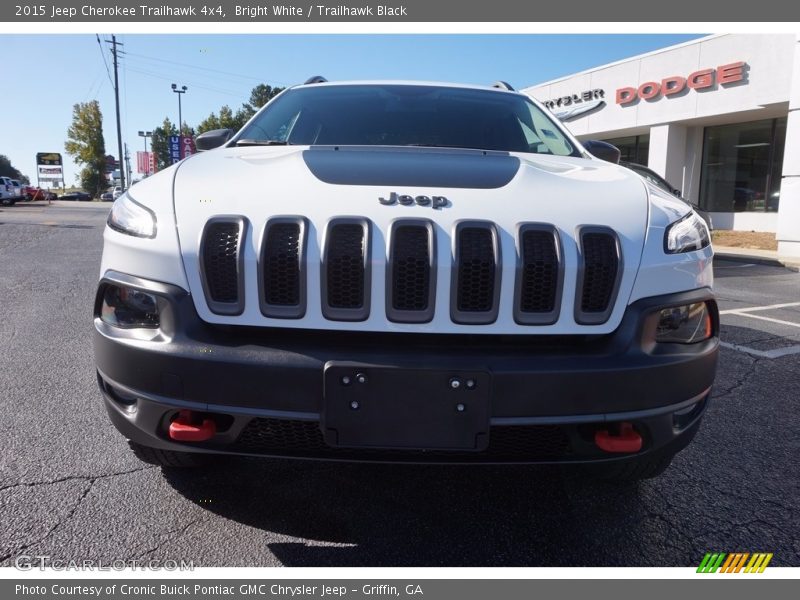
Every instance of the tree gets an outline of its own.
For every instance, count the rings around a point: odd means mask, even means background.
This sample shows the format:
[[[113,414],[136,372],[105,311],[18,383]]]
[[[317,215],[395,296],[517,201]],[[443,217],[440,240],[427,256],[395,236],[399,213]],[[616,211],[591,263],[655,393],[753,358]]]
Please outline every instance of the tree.
[[[94,196],[98,196],[108,185],[106,174],[106,155],[104,139],[102,129],[102,115],[98,101],[94,100],[89,102],[75,104],[73,108],[73,121],[67,132],[68,139],[65,144],[65,151],[72,156],[76,163],[83,166],[79,176],[82,188]]]
[[[169,136],[178,136],[178,129],[166,116],[161,126],[154,128],[151,141],[151,150],[155,153],[156,163],[156,170],[161,170],[169,167],[172,163],[169,148]]]
[[[27,176],[22,175],[21,172],[12,165],[9,158],[5,155],[0,154],[0,176],[3,176],[19,180],[24,184],[29,184],[29,180]]]
[[[252,89],[248,105],[256,111],[265,105],[270,100],[285,89],[280,87],[274,88],[266,84],[260,84]]]
[[[235,132],[242,128],[247,121],[264,105],[285,88],[275,88],[266,84],[260,84],[252,89],[249,101],[245,103],[235,112],[227,105],[222,106],[217,113],[213,112],[197,126],[198,133],[203,133],[211,130],[225,128],[231,129]]]
[[[197,128],[198,133],[202,133],[213,130],[221,128],[219,123],[219,119],[213,111],[209,116],[200,123]]]

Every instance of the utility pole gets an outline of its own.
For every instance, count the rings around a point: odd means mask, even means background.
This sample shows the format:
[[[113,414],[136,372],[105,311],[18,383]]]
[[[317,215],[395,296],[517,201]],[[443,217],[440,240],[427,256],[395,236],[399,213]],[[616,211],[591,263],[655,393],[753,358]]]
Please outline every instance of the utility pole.
[[[121,126],[118,77],[118,53],[117,46],[125,45],[116,41],[116,37],[112,34],[112,39],[105,41],[111,44],[113,57],[114,75],[114,83],[116,110],[116,119],[118,142],[118,149],[120,180],[120,185],[123,190],[125,189],[125,176],[123,164],[123,143],[121,135]]]
[[[125,161],[126,173],[127,179],[130,185],[131,180],[131,176],[130,155],[128,149],[127,143],[125,143]]]

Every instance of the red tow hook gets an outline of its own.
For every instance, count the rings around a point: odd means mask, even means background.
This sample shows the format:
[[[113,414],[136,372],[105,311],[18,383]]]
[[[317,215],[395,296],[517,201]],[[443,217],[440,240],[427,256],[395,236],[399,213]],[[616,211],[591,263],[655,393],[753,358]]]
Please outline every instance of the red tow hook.
[[[203,419],[202,423],[198,423],[199,419],[197,415],[189,410],[181,410],[177,418],[169,424],[169,435],[170,439],[178,441],[197,442],[207,441],[216,434],[216,425],[214,421],[208,418]]]
[[[606,452],[615,453],[634,453],[640,451],[642,446],[642,438],[633,428],[631,423],[624,422],[620,424],[618,434],[613,435],[607,430],[598,430],[595,434],[595,442],[598,447]]]

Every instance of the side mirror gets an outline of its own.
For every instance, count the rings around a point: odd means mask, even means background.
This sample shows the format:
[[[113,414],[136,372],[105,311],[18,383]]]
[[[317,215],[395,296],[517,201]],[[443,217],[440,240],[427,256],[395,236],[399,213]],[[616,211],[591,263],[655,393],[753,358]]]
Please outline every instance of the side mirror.
[[[674,189],[673,192],[674,195],[679,198],[682,198],[682,194],[681,190],[677,189]]]
[[[590,140],[583,143],[584,148],[591,154],[597,158],[606,161],[617,164],[620,160],[621,156],[621,151],[615,146],[609,143],[597,140]]]
[[[195,138],[195,143],[197,151],[204,151],[216,148],[222,145],[232,138],[235,133],[230,129],[217,129],[202,133]]]

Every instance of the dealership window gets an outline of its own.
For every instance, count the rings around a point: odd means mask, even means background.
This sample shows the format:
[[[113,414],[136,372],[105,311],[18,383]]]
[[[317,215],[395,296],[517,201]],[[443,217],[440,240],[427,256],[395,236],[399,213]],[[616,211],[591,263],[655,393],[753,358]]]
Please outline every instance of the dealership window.
[[[704,133],[703,158],[700,191],[700,207],[713,212],[777,211],[779,202],[782,163],[785,143],[787,119],[784,117],[722,126],[706,127]]]
[[[649,153],[649,134],[644,135],[631,136],[602,140],[615,146],[620,150],[621,154],[620,160],[626,162],[636,163],[647,166]]]

